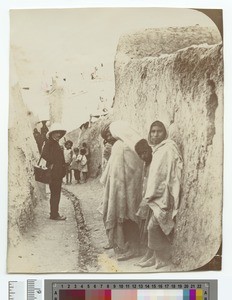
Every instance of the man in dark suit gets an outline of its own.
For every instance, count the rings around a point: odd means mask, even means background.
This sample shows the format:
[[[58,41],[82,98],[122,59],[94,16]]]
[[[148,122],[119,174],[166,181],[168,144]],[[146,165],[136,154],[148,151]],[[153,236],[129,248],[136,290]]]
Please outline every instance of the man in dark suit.
[[[50,195],[50,219],[55,220],[61,221],[66,220],[66,217],[59,214],[59,205],[61,194],[62,179],[65,175],[65,163],[64,154],[62,149],[58,141],[64,136],[66,132],[59,123],[52,124],[48,133],[47,134],[48,139],[46,142],[44,147],[42,151],[42,158],[46,160],[46,166],[51,169],[51,180],[49,186],[51,194]]]

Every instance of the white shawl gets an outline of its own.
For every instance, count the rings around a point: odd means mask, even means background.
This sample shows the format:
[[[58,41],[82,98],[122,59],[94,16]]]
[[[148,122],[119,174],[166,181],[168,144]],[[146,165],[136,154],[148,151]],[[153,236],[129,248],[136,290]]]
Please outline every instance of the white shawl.
[[[145,196],[146,199],[151,199],[148,203],[149,207],[153,210],[154,215],[156,218],[164,233],[167,235],[170,233],[174,226],[174,220],[173,220],[177,213],[179,206],[179,197],[180,189],[181,173],[183,166],[182,158],[178,150],[176,143],[172,140],[166,139],[158,145],[153,149],[153,156],[149,171],[146,191]]]

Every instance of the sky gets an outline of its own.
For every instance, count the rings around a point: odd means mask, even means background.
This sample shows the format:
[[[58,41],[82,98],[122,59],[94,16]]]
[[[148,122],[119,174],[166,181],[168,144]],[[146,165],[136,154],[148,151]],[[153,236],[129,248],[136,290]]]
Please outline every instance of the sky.
[[[66,78],[65,82],[61,80],[65,91],[63,107],[63,123],[67,130],[72,130],[88,120],[89,114],[96,111],[100,96],[104,97],[111,104],[114,94],[114,59],[120,35],[148,28],[178,26],[187,26],[199,24],[201,26],[215,26],[213,22],[202,13],[192,9],[166,8],[123,8],[93,9],[82,9],[12,10],[10,15],[11,37],[11,54],[14,64],[11,74],[12,84],[17,80],[21,87],[29,87],[29,90],[22,90],[23,98],[29,109],[38,116],[38,120],[49,118],[48,109],[48,99],[45,91],[50,86],[52,77],[57,76],[61,79]],[[91,80],[90,75],[97,65],[98,80]]]

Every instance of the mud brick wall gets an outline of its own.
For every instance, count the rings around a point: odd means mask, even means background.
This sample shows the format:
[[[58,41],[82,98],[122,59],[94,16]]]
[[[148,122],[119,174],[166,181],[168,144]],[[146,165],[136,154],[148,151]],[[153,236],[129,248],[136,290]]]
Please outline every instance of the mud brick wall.
[[[124,36],[120,39],[116,55],[115,66],[116,88],[114,110],[114,119],[127,119],[146,139],[151,123],[155,120],[162,120],[169,130],[169,136],[175,140],[179,147],[183,157],[184,165],[182,180],[181,203],[176,220],[172,251],[172,260],[180,270],[188,270],[200,267],[210,261],[216,253],[221,243],[222,201],[222,152],[223,72],[223,63],[221,37],[217,29],[195,26],[186,28],[175,28],[151,29]]]

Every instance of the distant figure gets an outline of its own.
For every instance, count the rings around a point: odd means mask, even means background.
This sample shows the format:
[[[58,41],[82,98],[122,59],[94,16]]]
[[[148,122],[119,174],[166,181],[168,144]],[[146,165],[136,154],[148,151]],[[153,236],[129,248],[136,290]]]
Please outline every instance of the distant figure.
[[[102,156],[102,170],[103,172],[109,159],[111,154],[112,146],[112,145],[105,140],[103,140],[103,147],[104,145]]]
[[[72,173],[70,167],[72,160],[73,156],[72,145],[73,147],[73,142],[71,140],[67,140],[64,145],[65,146],[64,153],[66,168],[66,184],[72,183]]]
[[[50,130],[47,134],[48,138],[43,149],[42,154],[42,158],[46,160],[46,164],[47,168],[51,168],[51,181],[49,185],[50,191],[50,219],[59,221],[63,221],[67,218],[59,214],[59,205],[60,201],[61,193],[62,180],[66,173],[65,160],[63,151],[60,146],[59,141],[65,134],[67,132],[63,128],[60,123],[55,123],[51,125]]]
[[[87,147],[87,143],[83,142],[82,144],[82,148],[86,150],[86,154],[85,155],[87,159],[87,163],[88,171],[89,171],[90,155],[90,151],[88,145]],[[90,173],[87,172],[86,176],[86,180],[88,178],[88,174]]]
[[[47,138],[46,137],[47,132],[49,131],[47,126],[46,123],[48,121],[42,121],[42,126],[40,130],[41,134],[41,135],[43,142],[46,141]]]
[[[71,165],[70,168],[70,169],[74,171],[74,177],[76,181],[76,183],[80,183],[80,172],[78,162],[79,149],[80,148],[75,147],[73,151],[74,152]]]
[[[86,150],[82,148],[81,150],[80,148],[80,153],[77,158],[78,164],[78,170],[79,170],[81,174],[80,173],[81,177],[81,183],[85,183],[87,179],[87,174],[88,170],[87,159],[85,153],[86,155]]]
[[[41,134],[36,127],[35,129],[34,127],[33,135],[35,139],[39,152],[40,153],[41,153],[43,142],[43,140]]]
[[[89,121],[88,121],[84,123],[80,126],[81,131],[82,130],[87,129],[89,126]]]
[[[89,154],[90,155],[89,149],[86,143],[84,141],[82,144],[82,148],[85,149],[86,152],[85,155],[88,161],[89,158]]]

